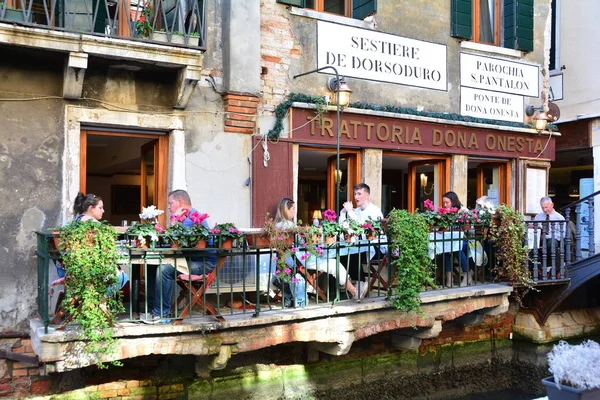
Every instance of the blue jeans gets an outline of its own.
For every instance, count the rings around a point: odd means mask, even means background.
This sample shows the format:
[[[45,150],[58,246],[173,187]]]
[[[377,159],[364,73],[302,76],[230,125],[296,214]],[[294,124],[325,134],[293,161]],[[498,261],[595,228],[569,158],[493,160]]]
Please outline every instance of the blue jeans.
[[[156,276],[154,306],[152,310],[152,314],[164,317],[168,316],[171,312],[171,306],[172,294],[176,276],[181,274],[181,272],[177,271],[172,264],[162,264],[157,269]],[[209,262],[191,261],[190,272],[193,275],[198,275],[207,274],[211,272],[216,268],[216,264]],[[162,306],[162,313],[161,310],[161,304]]]
[[[468,246],[467,241],[463,241],[463,245],[461,250],[456,252],[448,253],[444,253],[444,262],[445,272],[452,272],[453,260],[455,258],[458,260],[463,272],[468,272],[469,268],[467,253],[468,253]]]

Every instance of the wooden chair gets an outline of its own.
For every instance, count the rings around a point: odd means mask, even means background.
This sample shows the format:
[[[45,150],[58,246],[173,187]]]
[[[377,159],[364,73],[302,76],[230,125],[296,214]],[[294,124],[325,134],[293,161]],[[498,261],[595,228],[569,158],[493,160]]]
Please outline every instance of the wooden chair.
[[[395,273],[392,277],[390,282],[387,282],[386,277],[381,274],[388,265],[388,256],[384,254],[383,258],[376,260],[370,260],[369,266],[371,277],[369,284],[369,291],[380,289],[386,291],[393,282],[395,278]],[[379,280],[379,287],[375,286]]]
[[[219,258],[216,268],[211,272],[205,275],[194,275],[182,274],[177,277],[177,283],[185,289],[192,293],[191,300],[178,316],[178,319],[174,321],[174,325],[180,325],[185,317],[189,315],[192,309],[196,304],[206,310],[207,314],[215,316],[218,321],[224,322],[225,320],[214,306],[207,301],[204,301],[204,295],[206,291],[217,277],[218,272],[223,266],[227,257],[219,257]]]

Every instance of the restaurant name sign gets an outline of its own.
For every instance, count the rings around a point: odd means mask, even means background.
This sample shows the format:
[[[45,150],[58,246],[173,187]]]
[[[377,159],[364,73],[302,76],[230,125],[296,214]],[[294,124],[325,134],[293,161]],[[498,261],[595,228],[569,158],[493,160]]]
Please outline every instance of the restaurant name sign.
[[[414,86],[432,89],[447,91],[446,50],[447,46],[384,33],[331,23],[323,21],[317,21],[317,67],[334,66],[340,75],[356,78]],[[331,74],[332,70],[324,70],[323,73]]]
[[[386,149],[405,151],[504,157],[509,158],[528,157],[537,157],[553,160],[555,152],[555,139],[545,136],[490,129],[484,129],[399,119],[395,118],[346,113],[341,115],[340,126],[340,142],[342,146]],[[292,141],[309,144],[324,144],[335,145],[336,120],[335,113],[328,113],[324,117],[321,125],[316,117],[314,110],[293,108],[291,113]]]

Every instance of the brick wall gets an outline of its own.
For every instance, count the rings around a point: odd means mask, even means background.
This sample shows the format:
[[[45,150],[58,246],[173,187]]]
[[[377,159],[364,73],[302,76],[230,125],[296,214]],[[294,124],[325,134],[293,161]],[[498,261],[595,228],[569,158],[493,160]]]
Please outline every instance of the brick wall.
[[[227,93],[224,97],[225,121],[224,131],[226,132],[250,134],[254,133],[256,127],[257,107],[258,109],[259,98],[250,94],[234,93]]]
[[[298,41],[294,38],[288,17],[284,14],[288,13],[285,6],[272,0],[261,0],[261,65],[262,69],[261,80],[263,98],[262,99],[262,110],[271,113],[279,103],[284,100],[289,92],[287,84],[289,77],[289,68],[293,59],[300,59],[301,53],[301,47]]]
[[[50,392],[51,382],[49,378],[40,376],[40,370],[39,366],[0,358],[0,398],[21,398],[33,395],[42,395]],[[7,346],[7,350],[18,353],[30,356],[35,356],[30,339],[8,339],[3,342],[11,341],[11,345]]]

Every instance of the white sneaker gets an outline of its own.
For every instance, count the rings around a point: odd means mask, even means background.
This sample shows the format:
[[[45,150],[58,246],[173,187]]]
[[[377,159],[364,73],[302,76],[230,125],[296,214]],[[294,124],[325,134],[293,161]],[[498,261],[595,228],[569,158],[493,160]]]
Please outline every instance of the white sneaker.
[[[359,281],[358,281],[356,286],[355,287],[358,294],[358,295],[354,297],[356,298],[358,302],[365,297],[368,291],[368,286],[365,282]]]

